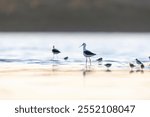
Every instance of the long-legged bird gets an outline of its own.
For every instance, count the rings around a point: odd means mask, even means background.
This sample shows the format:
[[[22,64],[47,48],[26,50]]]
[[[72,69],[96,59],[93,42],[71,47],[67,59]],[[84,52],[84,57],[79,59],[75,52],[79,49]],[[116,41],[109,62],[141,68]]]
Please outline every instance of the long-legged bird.
[[[90,66],[91,65],[91,61],[90,57],[94,56],[95,55],[97,54],[93,53],[90,51],[86,49],[86,43],[84,43],[79,47],[83,46],[83,54],[86,58],[86,65],[89,57]]]
[[[54,60],[54,55],[56,55],[60,53],[61,53],[58,49],[57,50],[53,44],[52,54],[53,52],[53,58]]]

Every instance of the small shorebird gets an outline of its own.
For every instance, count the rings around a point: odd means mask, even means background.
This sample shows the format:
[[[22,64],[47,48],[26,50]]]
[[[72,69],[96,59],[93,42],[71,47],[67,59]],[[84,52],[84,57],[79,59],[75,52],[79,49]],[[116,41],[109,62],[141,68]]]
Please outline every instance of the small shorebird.
[[[100,58],[96,59],[96,61],[101,62],[103,61],[103,58]]]
[[[143,64],[140,60],[136,59],[135,59],[137,64],[139,65]]]
[[[131,69],[132,72],[134,70],[132,69],[136,66],[134,64],[130,63],[129,64],[129,65]]]
[[[105,64],[106,68],[107,66],[107,71],[111,71],[108,69],[113,65],[110,63]]]
[[[64,57],[64,60],[68,60],[69,57],[67,56],[68,57]]]
[[[90,51],[86,49],[86,44],[84,43],[79,47],[83,46],[83,54],[86,58],[86,66],[87,64],[87,58],[89,58],[90,64],[91,66],[91,61],[90,57],[91,57],[97,54],[93,53]]]
[[[61,53],[58,49],[57,50],[53,44],[52,54],[53,52],[53,58],[54,60],[54,55],[56,55],[60,53]]]
[[[143,71],[144,67],[145,67],[144,64],[141,64],[140,67],[141,67],[141,71]]]

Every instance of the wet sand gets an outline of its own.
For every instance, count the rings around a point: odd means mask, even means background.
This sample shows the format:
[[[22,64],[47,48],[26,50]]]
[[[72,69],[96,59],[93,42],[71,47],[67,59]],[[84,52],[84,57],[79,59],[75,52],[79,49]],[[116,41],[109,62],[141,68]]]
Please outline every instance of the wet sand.
[[[119,70],[113,70],[109,72],[102,68],[97,68],[93,66],[90,68],[86,68],[82,65],[74,66],[65,65],[67,66],[60,65],[62,66],[42,65],[13,65],[5,64],[0,66],[0,99],[57,99],[67,99],[65,100],[72,99],[150,99],[150,69],[143,72],[137,72],[129,73],[129,69]]]

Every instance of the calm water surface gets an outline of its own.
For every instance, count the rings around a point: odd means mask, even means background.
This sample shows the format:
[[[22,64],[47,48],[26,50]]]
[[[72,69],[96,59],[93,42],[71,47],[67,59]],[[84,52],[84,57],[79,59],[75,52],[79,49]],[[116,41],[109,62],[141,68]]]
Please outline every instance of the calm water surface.
[[[150,33],[69,33],[65,32],[67,33],[0,33],[0,64],[4,64],[6,63],[13,64],[37,64],[46,65],[51,64],[55,61],[52,60],[53,56],[52,52],[51,51],[53,45],[56,45],[54,46],[62,52],[58,56],[58,61],[55,62],[58,64],[69,64],[67,65],[76,64],[83,64],[85,63],[85,59],[82,53],[83,49],[78,47],[84,42],[87,44],[87,49],[97,54],[96,56],[92,57],[93,64],[97,64],[96,59],[100,57],[103,57],[104,61],[103,63],[113,63],[113,66],[119,67],[123,67],[127,65],[129,61],[130,62],[134,62],[135,58],[139,59],[145,63],[149,62],[148,56],[150,56]],[[68,61],[64,61],[63,58],[65,57],[67,56],[69,57]]]

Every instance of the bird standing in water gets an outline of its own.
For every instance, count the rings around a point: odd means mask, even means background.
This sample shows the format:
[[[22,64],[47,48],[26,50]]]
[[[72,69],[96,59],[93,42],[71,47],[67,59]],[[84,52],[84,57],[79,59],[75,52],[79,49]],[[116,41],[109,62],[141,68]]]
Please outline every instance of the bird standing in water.
[[[94,56],[95,55],[97,54],[93,53],[90,51],[86,49],[86,44],[84,43],[79,47],[83,46],[83,54],[86,58],[86,64],[87,66],[88,57],[89,59],[90,64],[91,66],[91,61],[90,57]]]
[[[144,65],[144,64],[141,64],[140,68],[141,66],[141,70],[142,72],[145,66]]]
[[[54,60],[54,56],[60,53],[61,53],[58,49],[57,50],[53,44],[52,54],[53,52],[53,58]]]
[[[102,64],[103,58],[100,58],[96,59],[96,60],[100,66]]]
[[[107,66],[107,71],[111,71],[108,69],[113,65],[110,63],[105,64],[106,68]]]
[[[96,61],[101,62],[103,61],[103,58],[100,58],[96,59]]]
[[[131,69],[132,72],[134,70],[132,69],[136,66],[134,64],[130,63],[129,64],[129,65]]]

